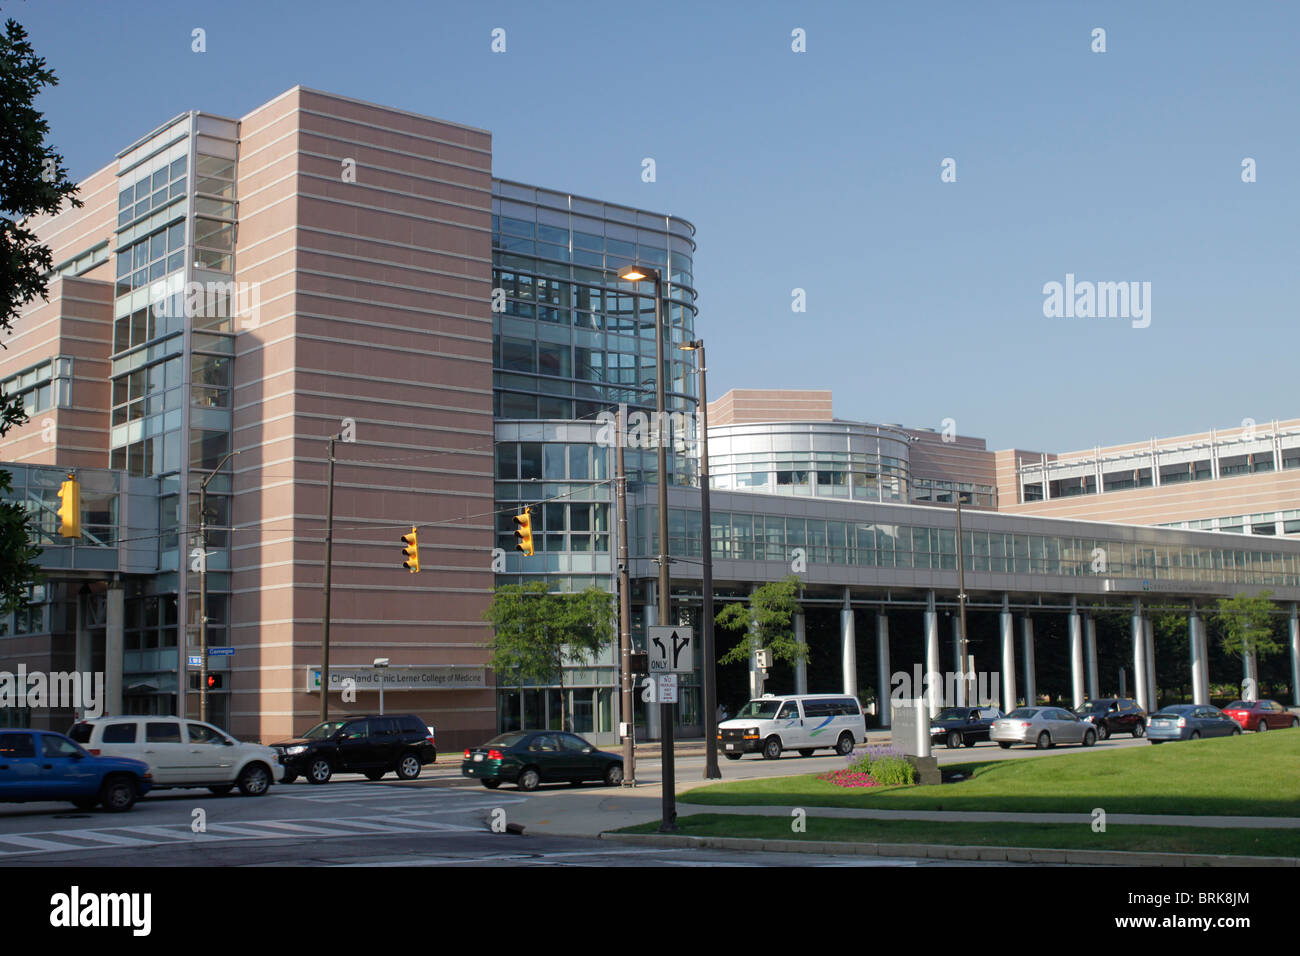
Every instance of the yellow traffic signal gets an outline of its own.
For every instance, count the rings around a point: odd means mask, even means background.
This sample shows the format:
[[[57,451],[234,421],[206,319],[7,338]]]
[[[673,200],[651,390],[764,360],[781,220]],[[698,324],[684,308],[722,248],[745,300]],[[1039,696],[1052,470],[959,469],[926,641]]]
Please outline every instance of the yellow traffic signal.
[[[62,484],[58,494],[61,502],[58,512],[60,520],[59,534],[64,537],[71,538],[77,538],[81,537],[80,516],[81,512],[80,503],[79,483],[71,472]]]
[[[404,565],[412,574],[420,572],[417,529],[413,526],[410,533],[402,536],[401,540],[405,546],[403,551],[406,558]]]
[[[517,540],[516,549],[526,556],[533,556],[534,552],[532,527],[529,509],[526,508],[522,514],[514,516],[513,520],[516,525],[515,536]]]

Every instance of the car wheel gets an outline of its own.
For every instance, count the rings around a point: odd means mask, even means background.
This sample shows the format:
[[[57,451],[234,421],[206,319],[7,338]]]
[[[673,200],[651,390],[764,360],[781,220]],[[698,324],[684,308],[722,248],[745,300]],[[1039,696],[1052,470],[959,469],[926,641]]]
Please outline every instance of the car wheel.
[[[487,788],[491,790],[497,789],[500,785],[500,780],[490,779],[485,779],[480,782]]]
[[[536,790],[540,782],[540,775],[536,768],[529,767],[521,771],[518,778],[517,786],[520,791],[532,791]]]
[[[604,777],[604,781],[607,786],[618,786],[622,784],[624,777],[623,767],[621,763],[614,763],[607,768]]]
[[[233,789],[233,785],[221,785],[217,786],[210,786],[208,789],[214,794],[218,796],[227,796]]]
[[[1150,743],[1153,745],[1157,745],[1163,743],[1163,741],[1156,740],[1148,738]]]
[[[1008,749],[1012,746],[1012,742],[998,741],[1000,749]]]
[[[1097,736],[1093,730],[1090,729],[1085,732],[1083,740],[1083,746],[1090,747],[1096,743]]]
[[[581,786],[584,781],[580,778],[573,778],[568,781],[569,785],[576,788]]]
[[[1098,725],[1098,736],[1100,740],[1107,740],[1110,735],[1109,727],[1103,722]]]
[[[1241,731],[1239,727],[1234,727],[1230,735],[1235,736],[1240,735]]]
[[[840,756],[847,756],[852,753],[855,741],[851,733],[843,732],[837,742],[836,751]]]
[[[387,772],[383,770],[371,770],[365,772],[365,776],[372,781],[376,781],[382,779]]]
[[[272,776],[268,768],[263,763],[253,763],[245,768],[238,779],[238,786],[242,795],[247,796],[261,796],[267,793],[272,783]]]
[[[1265,720],[1261,718],[1258,723],[1257,728],[1257,732],[1264,732],[1269,729],[1267,724]]]
[[[977,742],[973,735],[965,738],[964,745],[968,748],[974,747]]]
[[[295,772],[286,770],[281,782],[281,784],[289,784],[297,780],[298,774]]]
[[[315,784],[324,784],[328,783],[332,775],[332,767],[329,760],[323,757],[319,757],[312,760],[308,767],[306,776],[310,783]]]
[[[1036,745],[1038,749],[1048,749],[1052,744],[1050,734],[1044,730],[1037,738]]]
[[[1135,726],[1132,732],[1132,736],[1135,738],[1140,738],[1144,736],[1146,728],[1142,722],[1138,722]]]
[[[1200,738],[1202,736],[1198,730],[1194,730],[1190,735],[1190,739],[1195,740]]]
[[[729,760],[739,760],[742,756],[739,754],[728,753],[723,755]]]
[[[1294,729],[1300,728],[1300,718],[1296,718],[1298,719],[1293,719],[1291,724],[1291,728]]]
[[[963,743],[963,738],[961,733],[953,732],[948,735],[946,742],[946,746],[950,749],[960,748]]]
[[[130,810],[136,801],[137,797],[137,788],[134,780],[128,777],[110,777],[106,780],[101,791],[100,801],[108,812],[124,812]]]
[[[410,751],[400,759],[397,769],[397,776],[403,780],[412,780],[419,777],[421,770],[421,764],[418,755]]]
[[[76,808],[85,811],[92,811],[98,802],[97,798],[86,798],[71,801]]]
[[[811,757],[814,753],[814,749],[800,749],[799,754],[803,757]]]
[[[764,743],[763,754],[764,759],[773,760],[780,759],[782,752],[782,746],[779,737],[774,735],[768,738]]]

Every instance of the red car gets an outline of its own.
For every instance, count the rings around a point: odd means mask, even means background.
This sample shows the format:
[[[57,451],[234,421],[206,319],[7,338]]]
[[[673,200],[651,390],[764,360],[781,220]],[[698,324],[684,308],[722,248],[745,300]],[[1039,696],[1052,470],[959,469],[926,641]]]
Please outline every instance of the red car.
[[[1237,700],[1229,704],[1222,709],[1245,730],[1262,732],[1270,729],[1291,728],[1300,727],[1300,718],[1288,711],[1278,703],[1272,700],[1248,701]]]

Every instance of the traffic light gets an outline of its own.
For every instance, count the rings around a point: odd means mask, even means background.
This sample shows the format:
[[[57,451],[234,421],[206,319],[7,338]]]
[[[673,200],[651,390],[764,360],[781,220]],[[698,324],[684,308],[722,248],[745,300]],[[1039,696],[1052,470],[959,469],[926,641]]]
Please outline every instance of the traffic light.
[[[72,473],[68,473],[67,478],[62,484],[58,494],[61,501],[58,511],[60,522],[59,533],[62,537],[71,538],[77,538],[81,536],[80,518],[80,504],[79,483]]]
[[[514,534],[517,540],[516,550],[521,552],[526,556],[533,556],[534,552],[532,527],[529,509],[525,508],[522,514],[514,516],[513,520],[516,526]]]
[[[210,672],[207,676],[207,690],[219,690],[223,689],[223,674]],[[200,690],[200,674],[191,671],[190,676],[190,689],[195,690]]]
[[[405,546],[403,551],[406,558],[404,565],[412,574],[420,572],[417,529],[412,526],[411,533],[402,536],[401,540]]]

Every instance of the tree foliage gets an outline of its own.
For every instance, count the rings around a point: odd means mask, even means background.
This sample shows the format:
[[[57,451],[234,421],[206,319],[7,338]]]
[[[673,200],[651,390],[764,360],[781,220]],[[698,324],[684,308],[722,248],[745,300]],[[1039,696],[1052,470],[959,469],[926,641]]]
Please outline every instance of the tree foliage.
[[[612,595],[594,586],[578,593],[550,593],[543,581],[524,584],[502,585],[495,590],[493,600],[482,616],[493,625],[494,638],[488,647],[492,655],[490,666],[505,679],[505,685],[522,686],[526,683],[557,683],[564,664],[577,664],[586,661],[614,637],[614,609]]]
[[[808,646],[795,641],[793,629],[793,618],[799,609],[795,597],[801,586],[799,578],[791,574],[784,581],[767,583],[756,589],[745,604],[730,604],[715,616],[715,623],[725,629],[742,632],[739,642],[719,658],[719,663],[726,664],[748,659],[756,648],[767,648],[775,660],[795,664],[808,658]]]
[[[45,142],[50,127],[33,103],[43,88],[57,85],[57,78],[33,49],[22,26],[10,18],[0,36],[0,328],[9,335],[20,310],[37,297],[46,298],[53,254],[27,225],[31,216],[56,213],[66,198],[76,208],[83,204],[75,197],[76,185],[69,181],[60,155]],[[40,576],[36,560],[41,550],[32,544],[33,532],[27,511],[18,503],[0,500],[0,616],[22,605],[28,585]],[[19,399],[0,393],[0,436],[28,419]],[[0,470],[0,496],[11,492],[11,474]]]
[[[1282,644],[1273,637],[1272,620],[1277,607],[1270,599],[1271,591],[1266,590],[1253,597],[1243,592],[1226,599],[1218,599],[1218,610],[1222,628],[1221,645],[1226,653],[1244,658],[1252,656],[1268,656],[1282,650]]]

